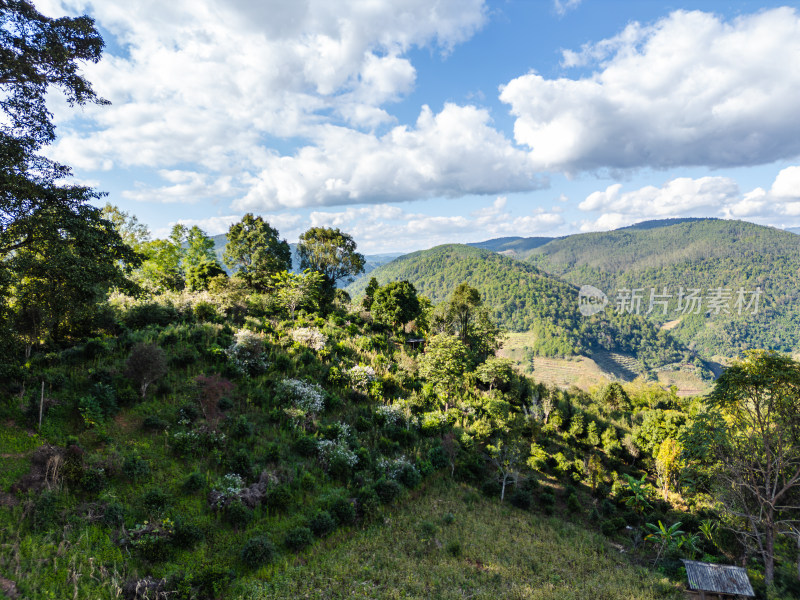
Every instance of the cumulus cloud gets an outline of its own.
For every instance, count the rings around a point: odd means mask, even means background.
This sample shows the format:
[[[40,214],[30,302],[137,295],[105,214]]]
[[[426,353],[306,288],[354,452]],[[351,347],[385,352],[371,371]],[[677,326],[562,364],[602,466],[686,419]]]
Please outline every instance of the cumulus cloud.
[[[311,0],[295,3],[202,0],[138,1],[43,0],[36,5],[49,15],[89,12],[123,50],[84,70],[99,94],[113,101],[112,107],[87,107],[81,111],[67,110],[54,95],[52,106],[59,128],[59,141],[49,150],[52,157],[86,171],[122,167],[171,168],[188,164],[225,175],[259,171],[253,165],[277,139],[316,139],[326,124],[346,124],[355,133],[394,122],[384,105],[400,99],[413,89],[417,72],[406,55],[412,47],[433,47],[446,53],[470,37],[486,21],[483,0],[378,0],[367,3],[327,0]]]
[[[212,200],[228,196],[232,193],[233,189],[230,176],[225,176],[214,179],[207,174],[192,171],[176,170],[159,170],[160,177],[173,185],[154,187],[140,183],[136,185],[134,190],[127,190],[122,192],[122,196],[127,199],[139,202],[187,203],[196,203],[202,200]]]
[[[261,173],[249,183],[250,191],[233,205],[241,210],[270,210],[275,208],[401,201],[440,196],[445,197],[529,190],[545,186],[546,182],[538,178],[525,152],[516,148],[501,134],[492,128],[488,111],[474,107],[448,104],[436,115],[425,105],[413,129],[399,125],[382,136],[335,126],[320,127],[314,145],[303,147],[292,156],[267,155]]]
[[[780,171],[769,189],[759,187],[743,194],[737,182],[727,177],[679,178],[668,181],[660,187],[646,186],[635,190],[623,191],[622,183],[610,185],[605,190],[592,193],[578,206],[581,211],[601,213],[596,219],[579,221],[581,231],[603,231],[629,225],[643,220],[695,216],[713,216],[725,218],[746,219],[785,227],[787,218],[800,216],[800,167],[792,166]]]
[[[539,169],[567,171],[696,165],[715,167],[763,164],[800,155],[800,122],[796,117],[796,100],[800,93],[800,72],[794,67],[800,60],[800,16],[795,8],[784,7],[726,21],[710,13],[677,11],[647,27],[634,22],[616,37],[564,53],[564,67],[582,66],[596,69],[591,75],[575,79],[547,79],[532,71],[501,86],[501,100],[510,106],[515,119],[514,133],[516,141],[529,147],[531,157]]]

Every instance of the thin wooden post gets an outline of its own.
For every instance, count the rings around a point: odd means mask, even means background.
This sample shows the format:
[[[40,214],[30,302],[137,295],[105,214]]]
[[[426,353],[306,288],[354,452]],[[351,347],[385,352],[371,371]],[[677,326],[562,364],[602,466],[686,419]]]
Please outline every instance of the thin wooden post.
[[[43,407],[44,393],[45,383],[42,379],[41,392],[39,411],[39,415],[38,430],[41,430],[42,419],[43,413]]]

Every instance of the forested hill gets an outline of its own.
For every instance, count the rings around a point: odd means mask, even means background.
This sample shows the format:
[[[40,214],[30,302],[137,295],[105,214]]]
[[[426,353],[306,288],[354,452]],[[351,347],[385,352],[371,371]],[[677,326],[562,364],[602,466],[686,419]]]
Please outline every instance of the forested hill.
[[[530,251],[556,239],[552,237],[504,237],[478,242],[469,243],[466,245],[489,250],[499,253],[512,255],[514,256],[527,255]]]
[[[685,359],[690,355],[685,347],[678,344],[667,334],[642,318],[631,315],[615,315],[610,311],[588,318],[579,313],[576,287],[529,264],[486,250],[465,245],[451,244],[406,255],[376,269],[370,275],[383,285],[391,281],[409,280],[420,293],[437,303],[446,299],[460,283],[465,282],[479,290],[484,302],[497,322],[511,331],[532,331],[535,336],[534,352],[544,355],[588,354],[599,348],[635,354],[645,365],[650,367]],[[346,289],[353,298],[363,296],[369,277],[362,277]]]
[[[800,236],[790,232],[740,221],[704,219],[651,228],[629,228],[607,232],[580,234],[555,240],[532,251],[527,261],[545,271],[559,276],[576,285],[591,284],[605,291],[613,302],[616,290],[643,288],[647,304],[651,286],[661,291],[665,286],[674,299],[665,316],[660,308],[651,314],[657,323],[680,319],[680,323],[672,332],[685,343],[693,345],[706,353],[732,356],[749,347],[761,347],[794,352],[800,347]],[[701,314],[685,315],[675,311],[677,294],[680,287],[701,289],[706,299],[713,288],[731,289],[730,313],[706,314],[707,304],[703,305]],[[752,291],[759,287],[763,290],[757,314],[739,313],[734,307],[738,289]]]

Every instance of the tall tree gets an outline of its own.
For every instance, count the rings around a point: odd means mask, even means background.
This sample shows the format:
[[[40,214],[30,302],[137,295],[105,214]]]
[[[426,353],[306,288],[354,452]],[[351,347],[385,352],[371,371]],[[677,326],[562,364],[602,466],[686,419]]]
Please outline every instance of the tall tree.
[[[371,313],[376,321],[390,325],[397,330],[418,316],[420,312],[420,304],[415,287],[408,280],[390,283],[377,289],[374,293],[374,297],[371,307]]]
[[[90,84],[79,72],[80,63],[99,61],[104,44],[91,19],[87,16],[53,19],[40,14],[30,2],[23,0],[3,0],[0,4],[0,89],[3,123],[0,127],[0,258],[19,248],[37,243],[46,237],[58,240],[58,222],[70,215],[77,215],[86,202],[100,195],[87,187],[60,183],[72,173],[68,167],[41,156],[39,151],[55,139],[55,128],[46,105],[46,97],[51,87],[60,88],[70,104],[108,103],[96,95]]]
[[[266,291],[271,285],[271,276],[278,272],[291,269],[291,252],[287,240],[280,240],[278,231],[272,227],[261,217],[256,217],[251,213],[247,213],[239,223],[232,224],[227,235],[227,244],[224,254],[224,262],[229,268],[237,270],[237,274],[243,278],[250,288]]]
[[[214,250],[214,241],[210,238],[197,226],[193,226],[188,232],[186,239],[186,247],[183,253],[182,266],[185,278],[186,286],[191,290],[207,289],[210,279],[217,276],[224,276],[225,272],[220,265]]]
[[[733,521],[739,524],[738,533],[764,560],[766,584],[771,584],[774,577],[775,538],[778,532],[800,524],[800,505],[797,500],[797,492],[800,487],[800,364],[787,356],[771,351],[758,350],[746,353],[744,359],[730,367],[721,375],[708,399],[708,411],[695,420],[693,427],[685,438],[695,455],[713,460],[711,467],[717,481],[716,494]]]
[[[332,301],[337,282],[341,281],[348,283],[357,275],[364,272],[365,257],[356,251],[357,245],[350,235],[342,232],[337,228],[314,227],[303,233],[300,237],[297,249],[300,259],[300,269],[310,269],[320,272],[325,278],[324,296],[323,300],[327,303]]]

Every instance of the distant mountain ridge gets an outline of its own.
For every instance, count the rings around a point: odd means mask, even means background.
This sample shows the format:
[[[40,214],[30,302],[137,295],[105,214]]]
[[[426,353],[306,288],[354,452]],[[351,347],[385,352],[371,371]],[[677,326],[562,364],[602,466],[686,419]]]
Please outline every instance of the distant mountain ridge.
[[[530,349],[539,355],[550,356],[588,354],[597,349],[613,350],[636,355],[640,361],[652,367],[680,360],[691,360],[691,353],[668,334],[641,317],[614,314],[609,310],[590,317],[582,316],[578,309],[578,288],[529,264],[485,249],[459,244],[449,244],[405,255],[374,270],[370,277],[363,277],[344,289],[354,298],[362,297],[368,281],[373,276],[382,285],[392,281],[409,280],[419,293],[438,303],[445,300],[460,283],[464,282],[476,288],[481,294],[484,304],[498,323],[511,331],[532,332],[534,340]]]
[[[763,290],[757,314],[739,313],[730,305],[729,311],[685,315],[673,312],[665,316],[656,311],[650,316],[658,324],[680,318],[680,323],[671,331],[683,342],[708,354],[738,355],[744,349],[758,347],[790,352],[800,350],[800,236],[791,232],[742,221],[711,219],[688,219],[677,221],[646,222],[637,226],[607,232],[578,234],[554,240],[531,251],[525,260],[546,272],[554,274],[576,285],[591,284],[605,291],[612,300],[617,290],[642,289],[646,298],[652,288],[676,295],[681,288],[703,290],[706,295],[716,289],[729,290],[733,300],[739,289],[747,291]]]

